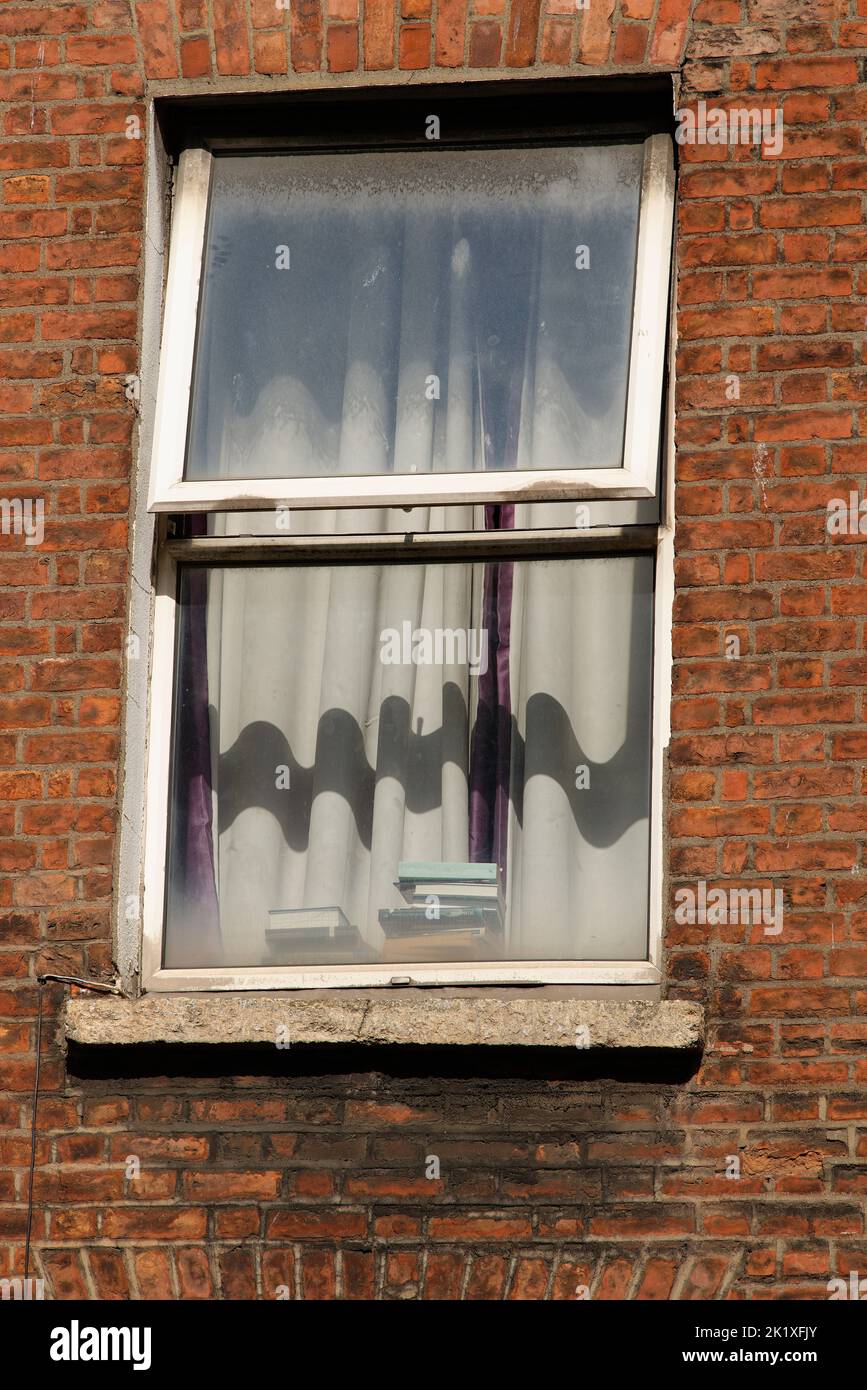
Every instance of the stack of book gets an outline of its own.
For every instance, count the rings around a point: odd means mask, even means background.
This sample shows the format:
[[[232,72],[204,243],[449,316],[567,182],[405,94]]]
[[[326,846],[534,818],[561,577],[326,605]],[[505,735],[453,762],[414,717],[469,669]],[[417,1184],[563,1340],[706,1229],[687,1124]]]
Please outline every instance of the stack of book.
[[[488,863],[453,863],[401,861],[395,884],[409,906],[380,910],[379,920],[386,937],[384,960],[454,960],[488,958],[502,954],[505,911],[499,865]]]
[[[350,924],[342,910],[335,906],[296,909],[282,908],[269,910],[269,924],[264,933],[271,964],[318,964],[369,961],[375,954],[367,947],[358,929]]]

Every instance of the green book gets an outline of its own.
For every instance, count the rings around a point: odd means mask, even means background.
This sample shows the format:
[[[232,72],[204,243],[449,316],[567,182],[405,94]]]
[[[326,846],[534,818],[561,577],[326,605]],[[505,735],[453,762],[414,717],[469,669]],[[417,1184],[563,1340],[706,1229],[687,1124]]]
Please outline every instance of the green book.
[[[492,932],[499,933],[502,927],[500,914],[497,907],[443,908],[436,919],[429,918],[423,907],[381,909],[377,917],[386,937],[401,937],[408,934],[439,937],[452,932],[469,932],[487,935]]]
[[[430,883],[436,882],[445,885],[471,883],[497,885],[499,878],[499,866],[495,863],[479,863],[424,861],[400,861],[398,867],[398,878],[395,885],[401,887],[419,882]]]

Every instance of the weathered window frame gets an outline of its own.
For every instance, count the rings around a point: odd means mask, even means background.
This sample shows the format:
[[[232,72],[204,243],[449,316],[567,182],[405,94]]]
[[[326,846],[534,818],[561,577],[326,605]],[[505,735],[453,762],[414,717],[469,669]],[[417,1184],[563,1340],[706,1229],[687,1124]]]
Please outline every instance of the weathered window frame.
[[[397,983],[502,985],[528,983],[655,986],[661,982],[663,756],[669,733],[671,610],[673,590],[673,492],[671,474],[671,393],[664,433],[659,525],[594,526],[597,504],[615,499],[656,497],[659,487],[660,429],[665,380],[669,276],[658,271],[670,264],[674,193],[671,139],[663,134],[646,137],[625,448],[628,469],[450,475],[445,479],[398,474],[391,478],[297,479],[203,483],[182,481],[211,154],[200,145],[182,151],[177,172],[147,510],[155,515],[156,549],[144,820],[141,985],[147,991],[299,989],[386,986]],[[579,530],[442,534],[412,539],[413,559],[464,555],[653,553],[655,557],[654,652],[648,957],[637,961],[439,963],[435,965],[223,968],[171,970],[162,969],[169,772],[178,565],[182,563],[307,563],[338,558],[383,559],[399,547],[405,556],[407,540],[403,535],[352,537],[200,537],[177,540],[167,513],[261,510],[278,503],[294,507],[410,505],[554,499],[589,500],[591,526]]]

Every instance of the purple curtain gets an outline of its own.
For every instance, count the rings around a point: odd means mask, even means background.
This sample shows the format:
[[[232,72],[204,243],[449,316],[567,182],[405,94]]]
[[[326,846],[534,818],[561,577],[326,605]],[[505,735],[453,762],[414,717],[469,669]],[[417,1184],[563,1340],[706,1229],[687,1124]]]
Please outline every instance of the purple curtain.
[[[482,623],[488,634],[488,669],[479,678],[478,706],[471,747],[469,782],[470,807],[469,824],[469,856],[471,862],[498,863],[504,875],[506,866],[508,815],[511,757],[510,631],[513,579],[512,561],[485,565]],[[513,506],[486,507],[486,529],[512,528],[515,523]]]
[[[514,565],[509,561],[485,565],[482,622],[488,633],[489,668],[479,679],[478,707],[470,754],[469,790],[470,862],[496,862],[505,876],[512,749],[512,720],[510,678],[510,647]],[[529,225],[522,239],[533,288],[525,302],[505,301],[496,281],[496,267],[502,262],[495,245],[477,259],[475,299],[484,460],[486,471],[516,468],[526,358],[538,302],[538,231]],[[511,503],[485,507],[485,530],[514,529],[515,509]],[[509,226],[504,233],[514,237],[515,229]]]

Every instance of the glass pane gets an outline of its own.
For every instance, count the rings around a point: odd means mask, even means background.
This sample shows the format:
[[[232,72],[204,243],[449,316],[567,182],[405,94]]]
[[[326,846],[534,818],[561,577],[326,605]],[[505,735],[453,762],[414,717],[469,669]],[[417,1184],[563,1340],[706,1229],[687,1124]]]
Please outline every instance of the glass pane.
[[[186,471],[187,479],[291,477],[546,468],[619,468],[622,457],[643,145],[215,157],[205,251]]]
[[[165,964],[173,968],[644,958],[647,948],[653,559],[644,556],[575,560],[350,566],[182,568],[180,578],[171,790]]]

